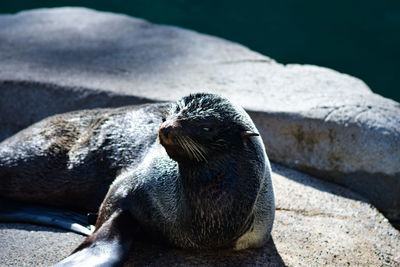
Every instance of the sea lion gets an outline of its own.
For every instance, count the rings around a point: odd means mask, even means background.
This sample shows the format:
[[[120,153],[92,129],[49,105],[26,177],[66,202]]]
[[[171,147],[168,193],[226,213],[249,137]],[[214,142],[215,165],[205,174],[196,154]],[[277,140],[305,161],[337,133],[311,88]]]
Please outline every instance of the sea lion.
[[[95,230],[70,256],[58,264],[58,266],[118,266],[125,260],[133,240],[149,240],[184,249],[204,249],[231,248],[237,250],[262,246],[269,239],[274,217],[274,198],[271,180],[271,172],[264,146],[255,126],[246,112],[223,97],[211,94],[194,94],[183,98],[175,103],[154,104],[136,107],[75,112],[49,118],[3,142],[0,147],[0,196],[33,202],[75,208],[80,206],[90,210],[98,204],[108,187],[109,182],[113,181],[100,207]],[[29,187],[33,180],[40,180],[39,186]],[[26,195],[29,190],[33,195]],[[11,188],[17,185],[18,190]]]

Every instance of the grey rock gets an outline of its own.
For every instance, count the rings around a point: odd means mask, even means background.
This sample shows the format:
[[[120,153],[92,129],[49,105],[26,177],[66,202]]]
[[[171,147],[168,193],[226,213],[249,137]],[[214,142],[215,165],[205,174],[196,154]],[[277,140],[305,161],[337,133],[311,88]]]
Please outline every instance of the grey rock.
[[[276,218],[272,235],[272,240],[260,249],[239,252],[223,251],[186,251],[139,243],[134,244],[131,255],[126,266],[269,266],[382,266],[396,266],[400,264],[400,233],[390,225],[386,218],[381,215],[376,209],[365,203],[365,199],[345,188],[275,164],[272,167],[274,171],[273,176],[276,198]],[[0,224],[0,266],[50,266],[68,255],[70,251],[82,241],[84,237],[52,228],[18,224]]]
[[[387,219],[380,214],[377,210],[366,203],[364,198],[343,187],[319,180],[307,175],[275,164],[272,166],[274,171],[273,182],[275,187],[277,216],[275,220],[273,236],[278,251],[287,265],[294,266],[378,266],[386,265],[395,266],[399,264],[400,258],[400,233],[389,224]]]
[[[375,94],[360,80],[322,67],[303,65],[284,65],[235,43],[176,27],[157,25],[126,16],[80,8],[58,8],[54,9],[42,9],[0,16],[0,138],[4,138],[35,121],[52,114],[76,109],[173,100],[192,92],[212,92],[225,95],[248,110],[259,128],[266,144],[268,154],[272,160],[312,173],[320,177],[346,186],[364,195],[386,215],[393,220],[400,220],[400,104]]]
[[[74,233],[70,233],[63,230],[48,227],[25,224],[13,223],[0,223],[0,266],[16,267],[27,266],[50,266],[55,263],[68,256],[72,250],[82,242],[84,237]]]

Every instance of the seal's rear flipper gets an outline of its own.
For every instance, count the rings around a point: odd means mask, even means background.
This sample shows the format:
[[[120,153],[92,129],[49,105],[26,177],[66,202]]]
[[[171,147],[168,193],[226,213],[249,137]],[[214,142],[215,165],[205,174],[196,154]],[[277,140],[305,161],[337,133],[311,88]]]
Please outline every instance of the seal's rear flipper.
[[[90,236],[67,258],[55,265],[55,267],[80,266],[122,266],[127,257],[134,237],[137,230],[135,220],[129,211],[125,211],[118,209],[105,223]]]
[[[55,208],[23,203],[11,200],[0,198],[0,221],[7,222],[18,222],[38,224],[43,225],[56,227],[64,229],[88,236],[92,233],[92,227],[87,222],[86,216],[78,213]]]

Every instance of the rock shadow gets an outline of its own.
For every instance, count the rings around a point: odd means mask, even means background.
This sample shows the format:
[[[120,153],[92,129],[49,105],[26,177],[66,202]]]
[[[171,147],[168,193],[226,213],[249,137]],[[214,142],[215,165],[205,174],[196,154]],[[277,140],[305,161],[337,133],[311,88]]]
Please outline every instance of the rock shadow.
[[[38,121],[52,115],[78,110],[86,109],[119,107],[129,105],[136,105],[156,102],[153,100],[135,96],[122,95],[110,92],[92,90],[87,88],[75,88],[66,87],[54,84],[28,81],[0,81],[0,123],[1,127],[0,132],[0,142],[8,137]]]
[[[335,184],[335,183],[324,180],[317,177],[311,177],[312,174],[307,174],[299,170],[289,171],[288,173],[288,167],[284,167],[283,165],[273,162],[271,162],[272,171],[289,179],[298,183],[305,184],[303,185],[309,186],[321,191],[341,196],[342,197],[359,201],[370,203],[368,199],[358,194],[343,186]]]
[[[198,251],[174,249],[163,247],[158,245],[142,243],[135,243],[131,251],[131,255],[124,266],[216,266],[214,267],[226,266],[286,266],[277,250],[272,237],[263,248],[255,249],[250,249],[242,251],[222,250]]]
[[[400,230],[400,221],[393,218],[397,218],[396,211],[387,208],[387,203],[394,200],[390,196],[390,194],[385,194],[376,189],[376,187],[380,188],[393,187],[397,187],[400,185],[394,185],[386,181],[385,176],[379,176],[383,179],[377,181],[376,177],[372,177],[368,174],[357,173],[353,175],[339,174],[329,174],[323,175],[315,173],[312,171],[308,172],[307,170],[302,171],[298,170],[290,172],[287,171],[289,167],[285,167],[275,162],[271,164],[273,172],[286,177],[291,180],[314,188],[321,191],[337,195],[346,198],[370,204],[377,208],[390,222],[394,227]],[[374,201],[372,201],[361,195],[366,195],[368,193],[371,197],[371,192],[376,194],[373,195]],[[332,177],[336,177],[335,181],[338,181],[342,184],[338,184],[333,181]],[[357,183],[357,188],[353,188],[352,184]]]

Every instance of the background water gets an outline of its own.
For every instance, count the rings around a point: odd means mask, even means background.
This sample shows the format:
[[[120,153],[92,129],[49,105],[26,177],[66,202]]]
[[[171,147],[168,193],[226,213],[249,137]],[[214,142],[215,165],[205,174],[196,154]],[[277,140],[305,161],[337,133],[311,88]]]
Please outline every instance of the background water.
[[[270,57],[282,63],[292,63],[313,64],[327,67],[362,78],[371,88],[375,92],[400,102],[400,88],[398,80],[400,73],[400,1],[352,0],[325,1],[319,0],[285,0],[271,1],[205,0],[201,1],[175,0],[131,0],[65,1],[59,0],[25,1],[21,0],[7,1],[1,0],[0,5],[0,13],[13,13],[22,10],[43,7],[70,6],[84,6],[100,10],[119,12],[146,19],[156,23],[176,25],[232,40]]]

